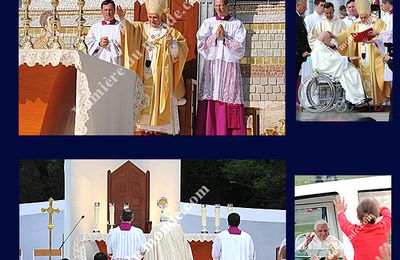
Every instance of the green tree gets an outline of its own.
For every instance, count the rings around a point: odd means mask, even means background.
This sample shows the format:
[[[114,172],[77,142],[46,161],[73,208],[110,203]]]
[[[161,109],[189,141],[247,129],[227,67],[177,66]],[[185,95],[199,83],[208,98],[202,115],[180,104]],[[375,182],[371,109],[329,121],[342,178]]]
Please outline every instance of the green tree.
[[[286,209],[286,191],[286,163],[282,160],[182,160],[182,196],[181,200],[188,202],[190,198],[203,185],[207,187],[210,191],[200,203],[214,204],[219,203],[223,205],[231,203],[239,207],[279,209]]]
[[[48,200],[51,197],[56,200],[64,199],[64,160],[20,160],[20,174],[19,178],[20,182],[20,203],[26,203],[44,201]]]

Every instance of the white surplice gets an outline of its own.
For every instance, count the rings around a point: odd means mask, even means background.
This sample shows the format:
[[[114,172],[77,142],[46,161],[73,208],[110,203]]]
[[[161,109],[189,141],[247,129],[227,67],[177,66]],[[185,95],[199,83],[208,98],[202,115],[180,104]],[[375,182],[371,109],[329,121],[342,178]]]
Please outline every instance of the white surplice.
[[[387,13],[382,18],[382,19],[386,24],[387,25],[386,30],[385,29],[386,34],[384,38],[382,37],[384,42],[387,43],[393,43],[393,14]],[[387,64],[385,62],[385,76],[384,80],[387,81],[392,81],[393,79],[393,73],[389,68]]]
[[[313,13],[306,16],[304,20],[304,21],[306,25],[307,32],[310,33],[314,25],[321,20],[324,16],[323,14],[319,15],[315,10]]]
[[[243,90],[242,83],[242,78],[240,68],[240,59],[244,56],[246,31],[244,26],[241,21],[231,17],[229,21],[221,20],[217,20],[215,16],[205,20],[201,26],[197,33],[197,42],[198,52],[205,58],[201,79],[201,84],[199,88],[199,100],[211,100],[223,102],[230,104],[244,104]],[[220,23],[224,27],[225,35],[225,40],[218,39],[214,36]]]
[[[146,242],[146,239],[142,230],[138,228],[132,226],[129,231],[123,231],[118,227],[111,229],[107,235],[106,241],[108,254],[110,254],[113,260],[140,260],[144,251],[144,246]]]
[[[96,23],[91,26],[87,35],[85,38],[85,42],[88,48],[88,54],[110,63],[117,65],[122,65],[122,55],[120,34],[119,27],[119,21],[116,21],[115,24],[104,24],[104,25],[100,22]],[[101,37],[108,37],[109,45],[104,48],[99,45]]]
[[[308,34],[308,39],[310,39],[311,31],[315,24],[320,21],[323,17],[323,14],[319,15],[315,10],[313,13],[306,16],[304,20],[306,25],[306,27]],[[302,63],[302,67],[300,72],[301,78],[301,83],[302,83],[313,73],[312,68],[311,58],[309,56],[306,61]]]
[[[313,69],[314,71],[327,74],[332,76],[336,78],[340,81],[341,85],[345,91],[346,100],[356,105],[362,103],[365,98],[361,77],[359,72],[355,66],[348,62],[348,57],[340,55],[339,52],[327,46],[323,42],[316,40],[314,44],[314,49],[311,56]]]
[[[346,29],[355,23],[359,21],[359,18],[352,16],[347,16],[341,20],[345,23]]]
[[[212,252],[212,256],[214,260],[254,260],[254,245],[251,236],[242,230],[240,235],[234,234],[230,234],[228,230],[225,230],[218,234],[215,239],[213,243]]]
[[[337,36],[338,34],[339,33],[347,29],[346,28],[346,27],[342,20],[336,17],[332,18],[334,19],[329,20],[324,16],[320,21],[316,23],[309,34],[309,44],[311,48],[312,49],[313,49],[313,45],[315,41],[318,37],[318,34],[323,31],[328,31],[332,33]],[[336,45],[337,47],[337,43],[336,41]]]

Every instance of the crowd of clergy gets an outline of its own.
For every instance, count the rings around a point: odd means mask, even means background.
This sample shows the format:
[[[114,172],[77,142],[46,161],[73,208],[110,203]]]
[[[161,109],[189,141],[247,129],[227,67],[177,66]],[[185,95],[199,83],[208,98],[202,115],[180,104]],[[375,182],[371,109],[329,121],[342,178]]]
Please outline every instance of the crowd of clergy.
[[[338,80],[345,91],[346,101],[359,107],[369,103],[375,112],[384,111],[385,106],[390,104],[392,81],[393,7],[393,0],[380,0],[380,11],[383,17],[379,18],[372,12],[370,0],[348,0],[345,6],[342,6],[341,16],[335,16],[335,9],[333,3],[323,0],[314,0],[314,12],[304,17],[307,6],[306,0],[296,0],[297,24],[296,36],[297,40],[296,46],[297,66],[296,76],[298,86],[303,83],[314,73],[323,73],[331,75]]]
[[[126,68],[135,71],[144,86],[144,98],[141,111],[137,123],[137,131],[146,134],[178,134],[180,130],[178,105],[185,104],[185,86],[182,74],[188,53],[188,49],[196,46],[188,46],[186,39],[173,25],[170,21],[163,21],[162,16],[166,9],[165,1],[153,0],[146,0],[147,22],[127,21],[125,8],[118,6],[111,0],[104,0],[101,5],[101,9],[104,20],[92,25],[85,39],[89,54],[103,60]],[[202,70],[201,81],[198,91],[197,117],[195,135],[246,135],[246,128],[242,79],[240,68],[240,59],[244,56],[246,32],[244,25],[241,21],[229,15],[229,5],[228,0],[215,0],[214,5],[216,16],[208,18],[204,21],[197,33],[197,50],[204,60],[204,66]]]

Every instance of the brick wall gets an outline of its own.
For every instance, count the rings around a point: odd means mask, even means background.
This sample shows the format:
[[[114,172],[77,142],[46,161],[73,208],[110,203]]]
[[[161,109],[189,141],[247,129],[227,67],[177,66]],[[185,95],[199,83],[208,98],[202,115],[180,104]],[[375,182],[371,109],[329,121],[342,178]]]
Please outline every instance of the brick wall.
[[[265,4],[265,2],[257,1],[259,2],[238,2],[234,10],[236,17],[244,23],[247,31],[246,48],[245,56],[241,61],[241,65],[244,87],[246,107],[256,107],[261,109],[260,112],[261,121],[260,132],[265,134],[267,129],[281,126],[280,120],[285,120],[285,7],[284,2],[273,4]]]

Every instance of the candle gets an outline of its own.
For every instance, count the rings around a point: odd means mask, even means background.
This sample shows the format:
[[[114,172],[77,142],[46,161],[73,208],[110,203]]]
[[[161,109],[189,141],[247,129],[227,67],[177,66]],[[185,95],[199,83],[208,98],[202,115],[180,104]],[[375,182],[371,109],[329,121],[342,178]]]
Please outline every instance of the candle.
[[[215,226],[218,227],[219,227],[220,223],[220,206],[221,205],[217,204],[215,206]]]
[[[100,202],[95,202],[94,205],[94,232],[99,232],[99,212]]]
[[[206,227],[206,205],[204,204],[201,205],[202,221],[202,226],[205,227]]]
[[[109,220],[109,224],[112,226],[116,225],[115,224],[114,220],[115,208],[113,203],[110,203],[109,206],[109,216],[110,216]]]
[[[228,204],[227,207],[227,211],[228,215],[232,213],[233,213],[233,204]]]

